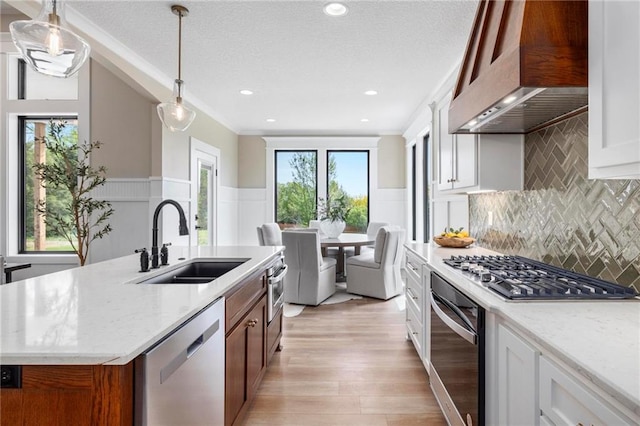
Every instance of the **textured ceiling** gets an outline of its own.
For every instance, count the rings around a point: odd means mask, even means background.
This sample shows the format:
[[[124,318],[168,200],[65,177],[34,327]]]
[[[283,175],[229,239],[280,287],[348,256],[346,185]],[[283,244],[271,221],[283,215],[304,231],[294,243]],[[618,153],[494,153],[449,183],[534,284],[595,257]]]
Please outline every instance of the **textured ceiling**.
[[[422,1],[346,1],[350,11],[346,16],[335,18],[325,15],[322,10],[325,1],[255,1],[188,1],[179,3],[191,9],[189,16],[183,19],[183,79],[186,83],[187,101],[196,99],[224,123],[240,134],[398,134],[405,130],[419,107],[461,59],[477,4],[476,0]],[[177,76],[177,41],[178,19],[169,9],[175,1],[120,1],[87,0],[66,2],[69,6],[132,50],[172,80]],[[365,96],[363,92],[370,89],[378,90],[378,96]],[[256,92],[251,96],[239,95],[241,88]],[[274,123],[265,122],[267,118],[276,119]]]

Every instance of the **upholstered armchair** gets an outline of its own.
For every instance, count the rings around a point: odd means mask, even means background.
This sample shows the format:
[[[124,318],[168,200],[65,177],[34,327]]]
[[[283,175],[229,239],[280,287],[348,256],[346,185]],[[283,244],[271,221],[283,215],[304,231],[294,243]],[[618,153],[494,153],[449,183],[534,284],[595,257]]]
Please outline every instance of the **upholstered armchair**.
[[[257,227],[257,233],[258,237],[259,245],[263,246],[282,245],[282,231],[277,223],[266,223],[261,226]]]
[[[375,248],[362,254],[350,257],[346,260],[347,278],[347,292],[380,299],[386,300],[402,293],[401,264],[403,253],[403,245],[406,231],[396,226],[383,226],[378,231],[376,238]]]
[[[319,232],[307,232],[285,231],[282,235],[282,241],[285,247],[285,262],[289,268],[284,280],[284,302],[316,306],[336,292],[335,282],[336,276],[336,259],[323,258],[321,253]]]

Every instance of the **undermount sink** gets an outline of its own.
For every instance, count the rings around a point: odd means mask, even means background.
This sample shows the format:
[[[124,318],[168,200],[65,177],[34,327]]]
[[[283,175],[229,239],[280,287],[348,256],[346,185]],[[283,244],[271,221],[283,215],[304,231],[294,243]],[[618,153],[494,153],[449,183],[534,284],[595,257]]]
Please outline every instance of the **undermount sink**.
[[[216,279],[246,262],[249,259],[236,259],[232,260],[195,260],[191,262],[169,270],[161,274],[139,282],[137,284],[197,284],[208,283]]]

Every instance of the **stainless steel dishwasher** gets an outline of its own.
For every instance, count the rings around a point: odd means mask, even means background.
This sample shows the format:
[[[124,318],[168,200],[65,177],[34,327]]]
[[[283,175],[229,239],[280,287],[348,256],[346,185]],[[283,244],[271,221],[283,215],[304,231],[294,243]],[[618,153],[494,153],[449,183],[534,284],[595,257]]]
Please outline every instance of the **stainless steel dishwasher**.
[[[135,425],[147,426],[170,425],[177,426],[197,425],[224,426],[225,354],[224,328],[225,302],[224,298],[220,298],[201,311],[160,342],[135,359]]]

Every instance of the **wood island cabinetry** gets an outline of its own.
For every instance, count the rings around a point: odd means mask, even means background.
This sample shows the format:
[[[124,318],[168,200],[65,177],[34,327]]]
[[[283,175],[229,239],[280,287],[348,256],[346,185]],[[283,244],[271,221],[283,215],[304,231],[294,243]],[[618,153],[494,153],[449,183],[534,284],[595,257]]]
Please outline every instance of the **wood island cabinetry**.
[[[227,294],[226,317],[227,328],[226,339],[225,416],[225,425],[228,426],[239,423],[244,416],[252,401],[263,377],[267,366],[267,330],[266,275],[264,271],[252,277],[233,289]]]
[[[133,362],[123,365],[95,365],[26,365],[21,367],[21,388],[9,389],[1,389],[0,394],[1,420],[3,425],[63,425],[86,426],[129,426],[133,424]]]

